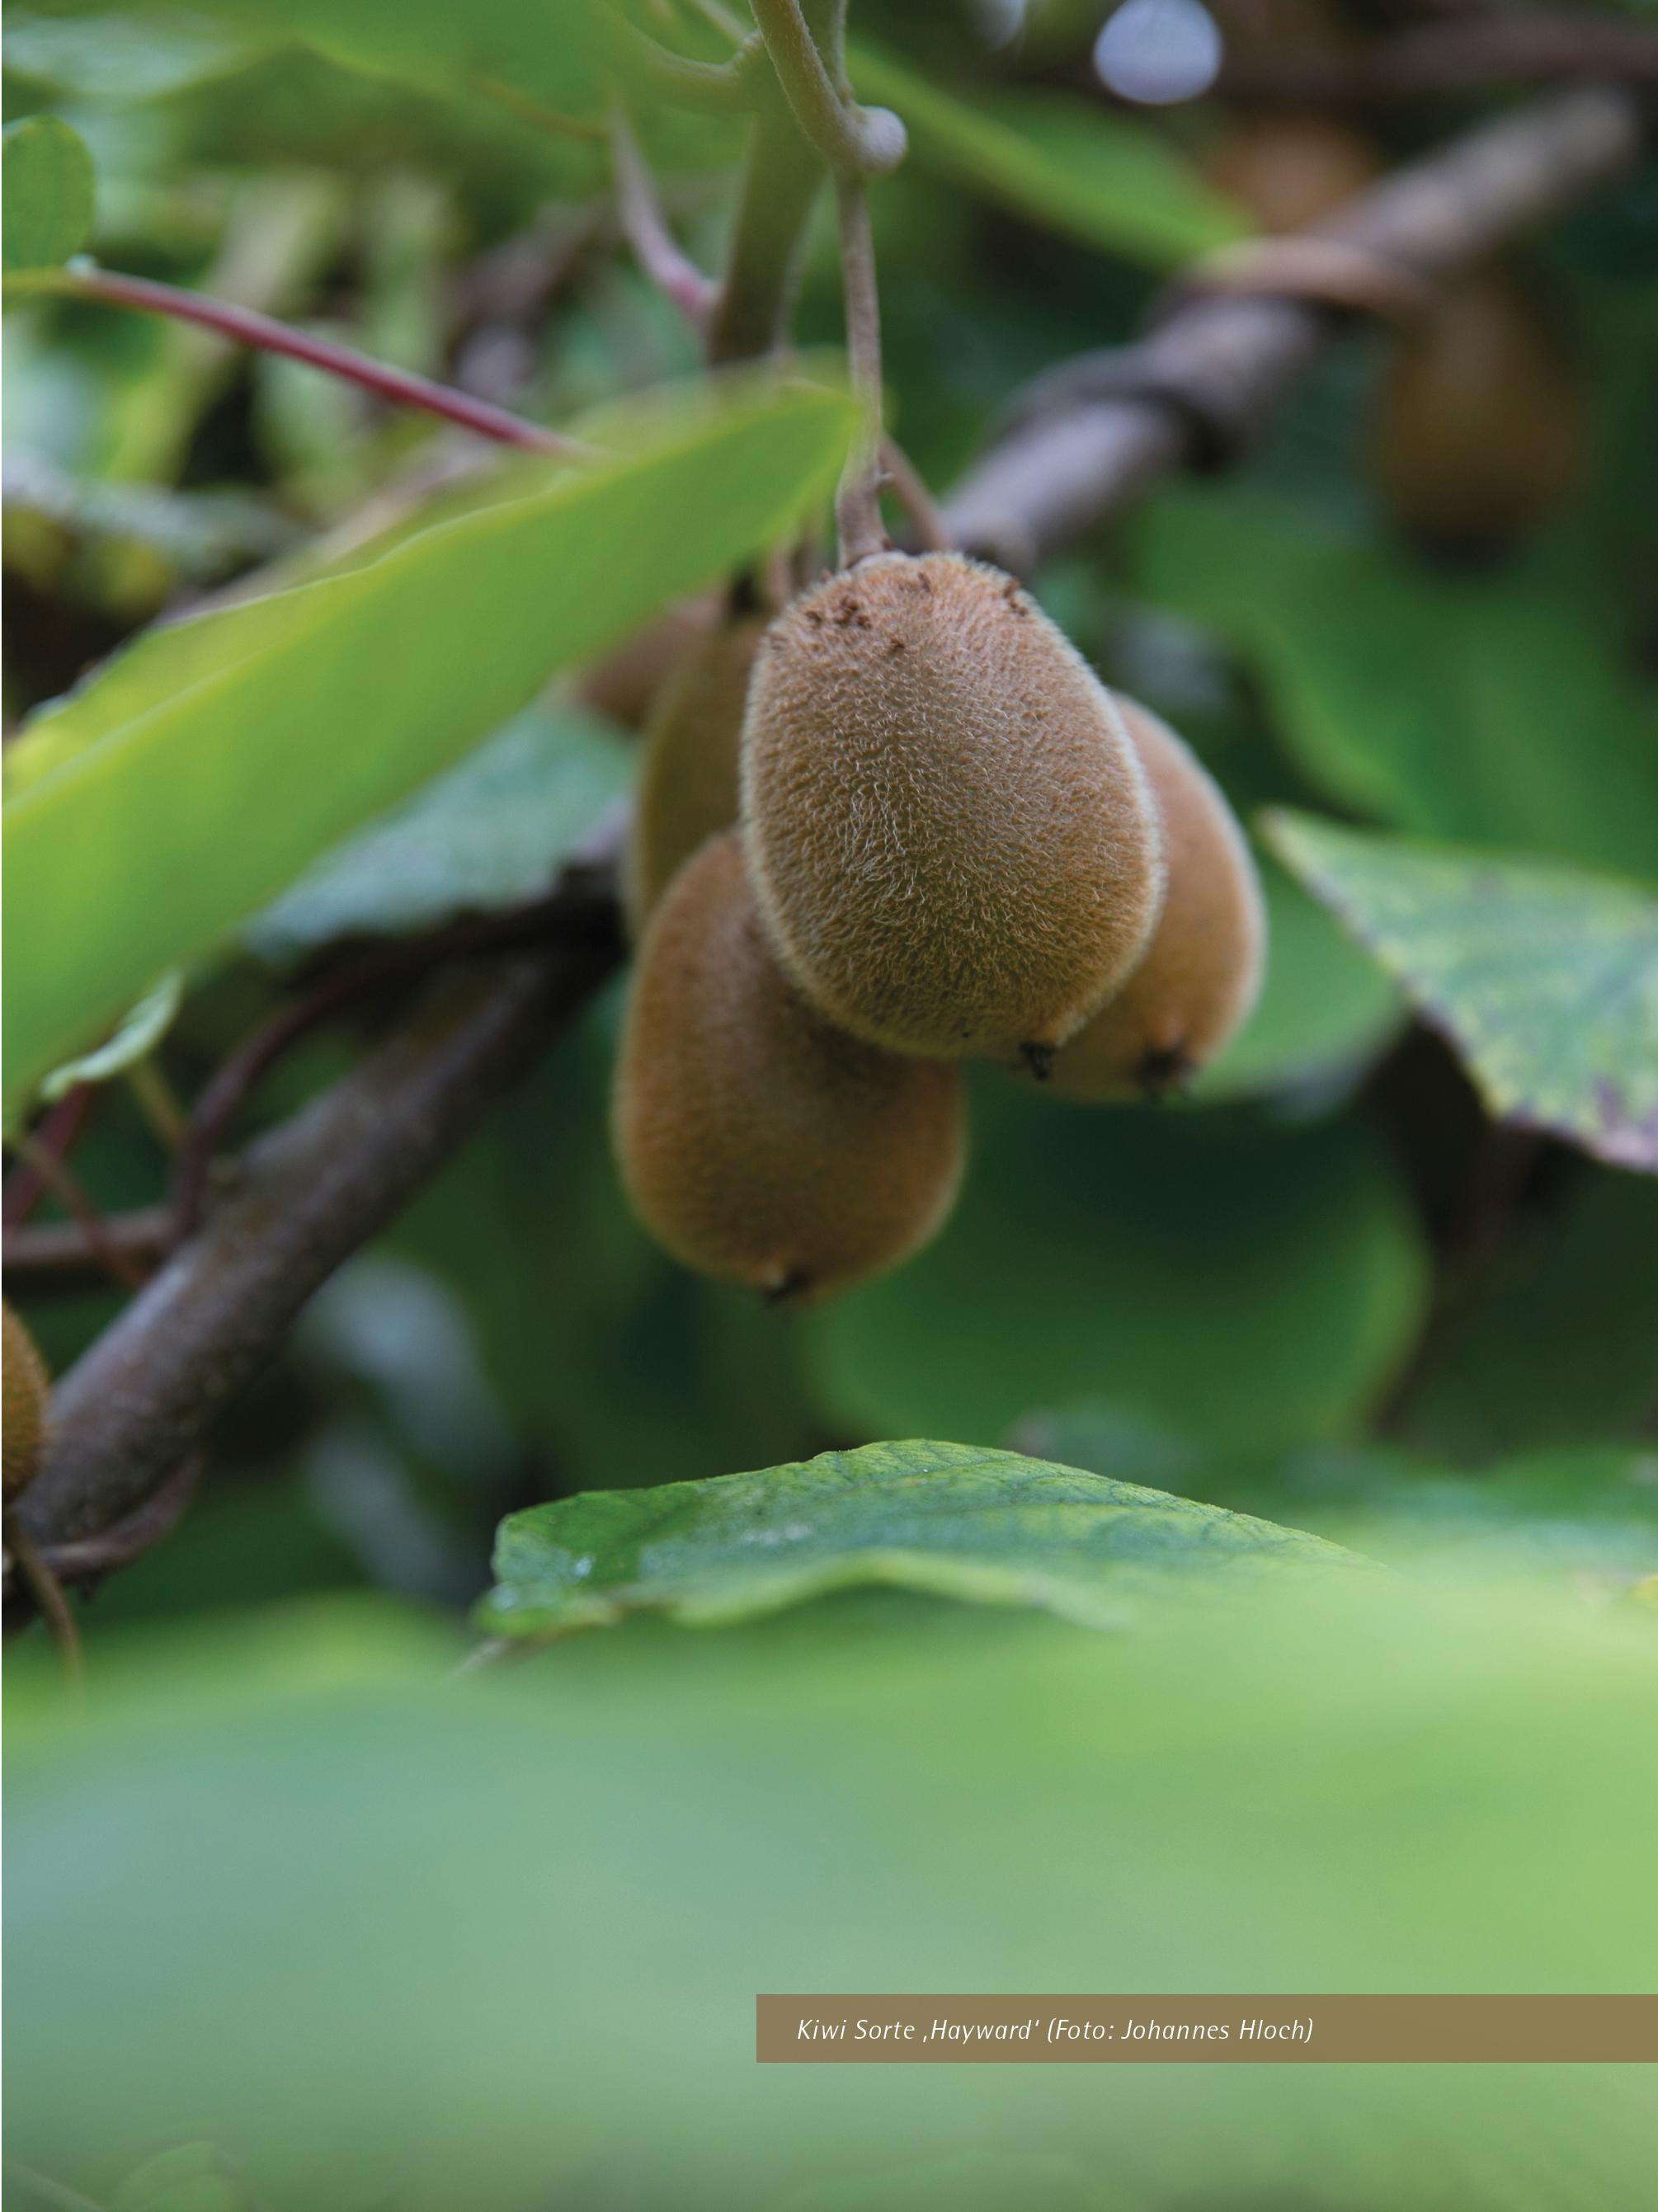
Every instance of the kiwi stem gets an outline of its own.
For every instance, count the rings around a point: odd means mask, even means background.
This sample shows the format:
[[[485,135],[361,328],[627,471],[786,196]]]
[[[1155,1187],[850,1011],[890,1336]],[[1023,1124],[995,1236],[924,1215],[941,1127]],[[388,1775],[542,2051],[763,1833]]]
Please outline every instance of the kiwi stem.
[[[842,179],[836,183],[847,335],[852,386],[859,418],[837,495],[835,515],[842,568],[885,550],[889,543],[881,518],[883,390],[878,283],[866,193],[861,180]]]
[[[78,1688],[84,1678],[84,1655],[76,1618],[61,1585],[14,1513],[6,1511],[3,1520],[4,1547],[20,1568],[59,1654],[66,1678]]]
[[[680,247],[666,222],[654,184],[622,101],[612,104],[609,127],[611,162],[620,226],[645,276],[677,308],[699,336],[706,337],[720,289]]]
[[[938,506],[922,476],[897,442],[886,434],[881,441],[881,463],[884,477],[909,519],[918,542],[918,550],[925,551],[949,550],[952,544]]]
[[[859,108],[846,84],[841,48],[846,0],[819,0],[813,12],[819,22],[810,24],[799,0],[752,0],[753,12],[797,124],[837,179],[862,178],[891,170],[903,157],[908,143],[902,122],[887,110]]]
[[[805,228],[821,184],[822,169],[811,149],[802,137],[774,81],[761,89],[756,125],[744,166],[726,272],[709,325],[708,351],[712,365],[762,357],[776,349],[785,337]]]

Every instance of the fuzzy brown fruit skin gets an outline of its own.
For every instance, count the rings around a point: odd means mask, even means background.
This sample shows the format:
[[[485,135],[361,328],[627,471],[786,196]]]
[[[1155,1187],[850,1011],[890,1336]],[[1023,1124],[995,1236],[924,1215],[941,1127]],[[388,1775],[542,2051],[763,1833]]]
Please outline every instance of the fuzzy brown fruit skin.
[[[1155,1095],[1184,1082],[1215,1057],[1242,1026],[1259,994],[1266,953],[1266,915],[1259,879],[1243,835],[1224,797],[1185,743],[1151,711],[1119,694],[1116,698],[1151,779],[1163,817],[1169,880],[1163,915],[1147,955],[1129,981],[1054,1057],[1048,1082],[1054,1095],[1096,1103]]]
[[[1232,127],[1210,148],[1202,164],[1208,181],[1250,212],[1266,233],[1282,234],[1313,223],[1373,181],[1381,168],[1376,155],[1365,140],[1344,125],[1318,114],[1291,111],[1253,118]]]
[[[1430,548],[1455,556],[1488,556],[1513,548],[1549,519],[1571,492],[1585,466],[1586,429],[1578,385],[1552,332],[1526,295],[1498,271],[1455,287],[1396,347],[1385,375],[1372,431],[1371,466],[1376,485],[1403,529]]]
[[[735,824],[738,816],[740,743],[750,676],[767,621],[761,616],[742,616],[723,623],[703,638],[665,684],[645,728],[645,750],[623,872],[623,901],[630,938],[641,939],[651,913],[677,870],[708,838]]]
[[[8,1507],[29,1486],[37,1473],[43,1455],[50,1393],[50,1378],[30,1331],[9,1304],[0,1302],[0,1380],[3,1386],[0,1407],[0,1460],[3,1463],[3,1501]]]
[[[938,1058],[1023,1054],[1038,1066],[1136,965],[1154,927],[1163,887],[1160,830],[1146,778],[1109,696],[1066,639],[1007,575],[952,554],[871,558],[804,592],[768,629],[755,667],[744,735],[743,815],[750,878],[767,931],[792,977],[835,1024],[895,1051]]]
[[[964,1121],[957,1071],[935,1063],[899,1059],[832,1030],[799,995],[775,963],[756,912],[738,836],[730,832],[704,845],[678,873],[653,918],[637,966],[618,1064],[612,1131],[625,1186],[640,1218],[671,1254],[695,1271],[797,1304],[812,1301],[890,1269],[926,1243],[942,1224],[957,1194],[964,1157]]]
[[[719,620],[722,604],[716,595],[706,595],[670,605],[581,673],[576,682],[576,694],[582,702],[628,730],[641,730],[665,683]]]

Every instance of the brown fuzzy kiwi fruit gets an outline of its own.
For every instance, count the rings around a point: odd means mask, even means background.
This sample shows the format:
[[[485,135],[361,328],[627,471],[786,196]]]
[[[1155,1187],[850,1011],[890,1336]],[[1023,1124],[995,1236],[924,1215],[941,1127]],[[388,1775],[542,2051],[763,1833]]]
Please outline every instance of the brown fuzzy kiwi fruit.
[[[766,622],[762,615],[739,615],[707,634],[665,683],[645,727],[645,750],[623,872],[623,895],[630,934],[638,939],[654,906],[679,866],[710,836],[734,824],[738,817],[741,732],[750,676]]]
[[[3,1500],[8,1506],[29,1486],[39,1469],[45,1445],[50,1388],[48,1373],[31,1333],[9,1305],[0,1301],[0,1459],[3,1462]]]
[[[1156,1095],[1187,1079],[1215,1056],[1236,1032],[1258,996],[1266,950],[1265,910],[1258,878],[1241,828],[1223,794],[1184,742],[1150,710],[1117,694],[1117,702],[1150,776],[1163,815],[1169,879],[1162,916],[1147,955],[1125,985],[1055,1056],[1050,1074],[1055,1094],[1081,1102],[1101,1102]]]
[[[613,1132],[625,1187],[641,1220],[674,1255],[699,1272],[795,1303],[815,1299],[888,1270],[914,1252],[943,1224],[957,1189],[965,1149],[959,1075],[952,1066],[893,1056],[830,1028],[781,974],[756,915],[736,833],[708,842],[678,872],[653,919],[638,964],[618,1062]]]
[[[1453,288],[1396,347],[1386,372],[1373,428],[1371,460],[1376,486],[1406,532],[1430,548],[1454,556],[1488,556],[1515,546],[1550,517],[1570,494],[1583,471],[1586,433],[1578,383],[1547,325],[1526,295],[1502,273],[1491,271]]]
[[[722,602],[718,596],[711,594],[676,603],[663,610],[581,673],[575,682],[576,695],[583,703],[628,730],[641,730],[663,684],[720,618]]]
[[[790,975],[835,1024],[896,1051],[938,1058],[1022,1054],[1037,1069],[1136,964],[1155,926],[1164,880],[1159,824],[1145,775],[1109,696],[1058,629],[1005,574],[953,554],[878,555],[808,589],[769,628],[754,670],[744,736],[743,811],[750,878],[766,927]]]
[[[1202,165],[1210,183],[1249,211],[1265,232],[1281,234],[1310,225],[1375,179],[1381,164],[1366,140],[1346,126],[1319,113],[1290,111],[1254,118],[1230,129],[1209,149]]]

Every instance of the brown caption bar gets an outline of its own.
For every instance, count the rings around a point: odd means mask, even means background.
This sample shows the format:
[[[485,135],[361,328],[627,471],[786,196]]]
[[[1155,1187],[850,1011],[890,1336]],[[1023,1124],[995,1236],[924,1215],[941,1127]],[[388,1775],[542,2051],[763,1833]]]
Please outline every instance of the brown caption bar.
[[[756,1999],[756,2059],[764,2063],[1658,2063],[1658,1995],[1021,1996],[994,1995],[760,1995]]]

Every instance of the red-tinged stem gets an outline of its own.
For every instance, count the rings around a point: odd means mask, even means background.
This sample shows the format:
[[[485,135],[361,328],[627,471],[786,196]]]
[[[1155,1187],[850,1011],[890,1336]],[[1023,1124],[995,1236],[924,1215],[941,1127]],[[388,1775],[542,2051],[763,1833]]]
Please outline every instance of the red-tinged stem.
[[[238,343],[292,358],[373,392],[394,404],[416,408],[447,419],[489,439],[523,449],[574,457],[592,451],[580,442],[451,387],[379,362],[250,309],[158,282],[99,270],[69,270],[57,281],[77,296],[196,324]]]

